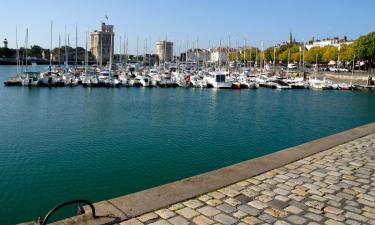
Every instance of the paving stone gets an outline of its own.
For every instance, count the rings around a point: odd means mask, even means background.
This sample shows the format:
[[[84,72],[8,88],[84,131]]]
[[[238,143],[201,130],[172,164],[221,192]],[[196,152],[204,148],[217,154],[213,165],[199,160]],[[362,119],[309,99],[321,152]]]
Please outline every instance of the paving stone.
[[[306,205],[313,208],[320,210],[322,210],[324,206],[324,203],[316,201],[308,201],[304,203],[306,204]]]
[[[339,208],[343,205],[339,202],[333,201],[334,200],[330,200],[327,202],[327,206],[328,205]]]
[[[247,203],[253,200],[253,198],[251,198],[243,194],[240,194],[236,196],[235,199],[236,199],[242,203],[248,204]]]
[[[375,219],[375,214],[374,213],[364,212],[362,215],[366,217],[371,219]]]
[[[290,191],[286,190],[282,188],[277,188],[272,191],[276,193],[276,194],[283,195],[289,195]]]
[[[215,216],[214,215],[214,219],[218,222],[225,225],[228,225],[236,223],[238,220],[227,215],[223,214],[219,214]]]
[[[285,219],[294,224],[303,224],[308,221],[304,218],[300,216],[295,215],[291,215],[289,216]]]
[[[269,205],[275,208],[282,209],[286,208],[289,204],[283,201],[281,201],[276,199],[274,200],[273,200],[267,203]]]
[[[190,200],[183,202],[184,205],[190,208],[194,209],[199,207],[203,205],[202,202],[201,202],[198,200],[192,199],[194,200]]]
[[[262,215],[258,216],[259,219],[267,223],[271,224],[275,222],[276,221],[277,221],[276,219],[268,214],[260,214]]]
[[[206,206],[204,207],[203,207],[199,209],[197,209],[198,212],[209,217],[211,217],[220,213],[220,210],[217,209],[211,206]]]
[[[351,212],[359,214],[361,213],[361,210],[355,207],[351,206],[345,206],[344,209]]]
[[[278,195],[274,197],[275,199],[283,202],[286,202],[290,200],[291,199],[286,196]]]
[[[372,207],[365,206],[365,207],[361,209],[363,210],[371,213],[375,213],[375,208],[370,208]]]
[[[242,205],[238,207],[238,209],[244,212],[250,214],[248,215],[256,216],[260,214],[260,210],[250,206],[244,205]]]
[[[133,218],[133,219],[128,220],[120,223],[120,225],[143,225],[143,223],[142,223],[137,219]]]
[[[321,222],[324,218],[324,217],[314,213],[309,213],[311,212],[307,213],[304,215],[304,217],[314,221]]]
[[[214,221],[204,216],[200,215],[200,216],[195,217],[193,220],[194,223],[198,225],[209,225],[214,223]]]
[[[236,206],[242,203],[238,200],[234,198],[228,198],[223,201],[229,204],[229,205]]]
[[[264,212],[272,216],[273,217],[278,218],[282,218],[288,215],[288,213],[286,211],[274,208],[270,207],[272,208],[268,208],[264,210]]]
[[[217,199],[211,199],[206,202],[208,205],[215,206],[222,204],[222,201]]]
[[[311,222],[307,223],[307,225],[321,225],[318,223],[314,222]]]
[[[369,219],[363,216],[359,215],[355,213],[350,212],[346,212],[348,213],[345,213],[345,217],[351,219],[357,220],[363,222],[367,222]]]
[[[255,208],[259,209],[263,209],[267,207],[267,205],[262,202],[258,200],[255,200],[250,202],[247,204]]]
[[[187,208],[185,208],[175,211],[179,214],[188,219],[190,219],[194,217],[195,216],[199,215],[199,213],[191,209],[186,207]]]
[[[293,214],[298,214],[302,212],[303,212],[303,210],[295,206],[291,205],[285,208],[284,209],[284,210]]]
[[[148,224],[151,225],[170,225],[172,224],[165,220],[158,220],[158,221]]]
[[[225,195],[219,192],[215,191],[215,192],[208,193],[209,196],[211,196],[216,199],[221,199],[225,197]]]
[[[323,211],[326,212],[334,214],[340,214],[344,212],[344,210],[329,206],[328,206],[326,207],[325,207]]]
[[[351,225],[361,225],[361,223],[357,221],[351,220],[346,220],[345,223]]]
[[[228,204],[224,203],[225,204],[218,205],[216,208],[226,213],[231,213],[235,211],[236,211],[236,207],[232,206]]]
[[[325,224],[330,225],[346,225],[344,223],[330,219],[326,221],[325,220]]]
[[[344,221],[345,219],[346,218],[342,215],[335,214],[329,213],[325,213],[324,216],[330,219],[332,219],[338,221]]]
[[[247,224],[253,225],[262,223],[263,222],[259,219],[255,217],[251,216],[252,217],[247,217],[241,220],[242,221],[246,223]]]
[[[375,208],[375,202],[373,202],[363,199],[360,198],[356,201],[359,201],[357,202],[367,206]]]
[[[175,211],[185,207],[185,206],[179,203],[175,204],[169,207],[168,209],[173,210],[171,211]]]
[[[295,206],[303,210],[305,210],[307,208],[305,204],[294,200],[292,200],[288,202],[290,206],[291,205]]]
[[[159,215],[161,218],[166,219],[170,218],[176,215],[174,212],[168,209],[161,209],[154,212]]]
[[[240,210],[237,211],[232,214],[233,216],[234,217],[240,219],[245,217],[248,216],[248,213],[244,212]]]
[[[138,217],[138,220],[142,222],[145,222],[156,219],[159,217],[156,213],[150,212],[152,213],[149,213],[142,215]]]
[[[188,225],[190,224],[189,221],[188,221],[184,218],[180,216],[178,216],[168,219],[168,223],[169,222],[174,225]]]
[[[280,221],[277,221],[273,224],[276,225],[289,225],[291,224],[284,221],[278,220]]]
[[[212,196],[207,195],[203,195],[198,198],[201,202],[202,201],[205,202],[213,198]]]
[[[239,191],[229,188],[223,188],[218,191],[222,193],[225,195],[230,196],[228,197],[233,197],[239,195],[240,193]]]

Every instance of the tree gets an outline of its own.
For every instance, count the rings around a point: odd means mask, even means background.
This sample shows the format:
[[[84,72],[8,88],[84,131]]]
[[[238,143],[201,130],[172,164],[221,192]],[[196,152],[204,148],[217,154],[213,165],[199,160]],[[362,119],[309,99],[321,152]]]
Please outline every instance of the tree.
[[[369,64],[370,68],[372,68],[374,64],[375,58],[375,32],[372,32],[368,34],[360,37],[354,44],[355,54],[358,58],[360,60],[367,61]]]
[[[318,63],[322,62],[323,50],[321,47],[314,47],[305,53],[305,61],[312,63],[315,63],[317,59]]]
[[[43,48],[37,45],[33,45],[29,51],[29,56],[41,58],[42,57],[42,53],[44,50]]]
[[[325,63],[327,63],[332,60],[335,61],[337,61],[338,57],[338,49],[336,47],[332,46],[327,46],[322,49],[322,61]]]
[[[347,44],[343,45],[342,46],[339,53],[340,55],[340,60],[343,62],[350,62],[352,61],[355,54],[353,45],[345,45]]]

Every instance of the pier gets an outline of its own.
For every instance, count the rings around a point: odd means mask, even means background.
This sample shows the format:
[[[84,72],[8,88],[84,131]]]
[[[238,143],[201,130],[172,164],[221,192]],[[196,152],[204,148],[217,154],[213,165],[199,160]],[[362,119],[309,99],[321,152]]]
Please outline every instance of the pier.
[[[108,224],[137,225],[150,224],[154,225],[215,224],[237,224],[241,225],[252,224],[329,224],[375,224],[375,181],[374,177],[375,165],[375,122],[366,125],[293,147],[268,155],[203,174],[139,192],[116,198],[99,202],[94,204],[98,218],[94,219],[88,206],[84,207],[86,213],[54,223],[55,225],[78,224]],[[34,222],[28,222],[21,225],[34,225],[40,223]]]

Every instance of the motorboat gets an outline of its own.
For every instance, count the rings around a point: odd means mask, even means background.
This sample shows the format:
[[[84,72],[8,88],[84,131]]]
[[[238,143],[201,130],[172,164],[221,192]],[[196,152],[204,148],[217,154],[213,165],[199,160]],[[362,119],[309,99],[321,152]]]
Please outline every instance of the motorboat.
[[[207,77],[207,87],[211,87],[219,89],[231,89],[232,87],[232,83],[227,77],[226,73],[224,72],[213,72],[212,75],[213,76]]]

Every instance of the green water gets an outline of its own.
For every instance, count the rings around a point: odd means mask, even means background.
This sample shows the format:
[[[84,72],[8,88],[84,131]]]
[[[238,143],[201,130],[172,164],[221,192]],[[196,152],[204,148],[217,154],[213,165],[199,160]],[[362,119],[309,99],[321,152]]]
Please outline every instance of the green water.
[[[375,92],[369,91],[348,92],[340,91],[285,90],[283,91],[266,89],[250,90],[174,89],[123,88],[119,89],[54,88],[40,88],[6,87],[0,84],[0,224],[13,224],[19,222],[32,220],[44,214],[54,206],[66,201],[78,198],[86,199],[94,202],[134,192],[208,171],[260,156],[367,123],[375,121]],[[15,66],[1,66],[0,71],[0,79],[1,83],[15,72]]]

